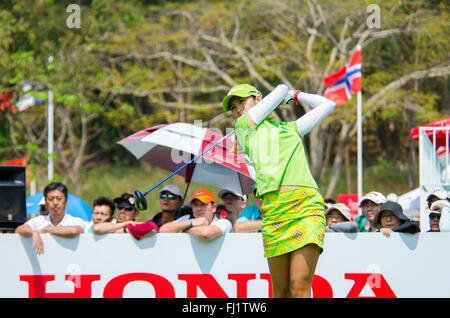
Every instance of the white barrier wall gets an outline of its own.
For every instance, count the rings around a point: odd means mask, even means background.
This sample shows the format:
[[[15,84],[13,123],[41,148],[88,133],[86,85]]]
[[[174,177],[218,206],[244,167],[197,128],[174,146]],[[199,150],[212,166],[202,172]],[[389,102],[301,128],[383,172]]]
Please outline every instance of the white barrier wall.
[[[270,277],[266,260],[263,255],[261,234],[243,234],[231,233],[210,242],[202,242],[186,234],[160,234],[137,241],[127,234],[114,234],[98,236],[90,234],[84,234],[72,239],[59,238],[50,234],[43,234],[44,254],[37,256],[33,249],[32,240],[15,234],[0,234],[0,298],[17,297],[162,297],[193,298],[198,297],[263,298],[270,297]],[[450,233],[393,234],[390,238],[378,233],[326,233],[325,238],[325,249],[319,260],[313,283],[313,297],[450,297],[450,251],[448,247]]]

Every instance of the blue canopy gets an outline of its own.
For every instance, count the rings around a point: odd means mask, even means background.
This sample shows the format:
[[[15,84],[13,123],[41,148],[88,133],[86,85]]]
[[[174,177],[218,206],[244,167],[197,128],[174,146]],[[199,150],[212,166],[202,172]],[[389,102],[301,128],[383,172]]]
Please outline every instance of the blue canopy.
[[[93,212],[90,206],[83,201],[83,200],[76,196],[68,194],[68,202],[65,212],[73,216],[78,217],[86,221],[91,221],[92,216]],[[38,215],[40,206],[39,205],[40,200],[43,198],[43,192],[39,192],[34,195],[26,197],[26,210],[27,218],[33,217]]]

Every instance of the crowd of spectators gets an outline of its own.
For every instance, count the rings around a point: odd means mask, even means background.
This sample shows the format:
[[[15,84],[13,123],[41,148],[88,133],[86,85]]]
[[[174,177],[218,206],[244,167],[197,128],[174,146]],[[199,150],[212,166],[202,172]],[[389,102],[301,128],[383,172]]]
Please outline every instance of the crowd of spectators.
[[[256,186],[253,190],[255,205],[247,205],[248,196],[228,189],[221,190],[218,194],[219,202],[211,191],[204,189],[197,190],[190,198],[188,205],[183,206],[183,194],[177,185],[165,185],[159,192],[159,210],[150,221],[138,222],[139,211],[136,209],[134,196],[129,193],[124,193],[113,199],[103,196],[96,198],[92,204],[93,211],[92,219],[88,222],[65,212],[68,200],[68,189],[63,183],[53,182],[45,186],[43,199],[39,202],[39,214],[16,228],[16,233],[32,238],[34,249],[37,254],[43,254],[44,248],[40,234],[49,233],[64,237],[73,237],[82,233],[92,233],[98,235],[117,233],[128,234],[137,240],[158,233],[188,233],[201,240],[209,241],[226,233],[235,232],[260,232],[262,225],[261,209],[263,201],[256,197]],[[419,220],[412,220],[405,214],[401,205],[391,196],[386,197],[380,192],[373,191],[366,194],[359,202],[360,214],[352,220],[351,212],[349,207],[330,198],[325,200],[326,233],[341,232],[352,233],[361,232],[379,232],[389,237],[393,232],[412,233],[420,232]],[[430,193],[426,198],[429,223],[429,232],[439,232],[450,231],[450,199],[446,190],[438,189]]]

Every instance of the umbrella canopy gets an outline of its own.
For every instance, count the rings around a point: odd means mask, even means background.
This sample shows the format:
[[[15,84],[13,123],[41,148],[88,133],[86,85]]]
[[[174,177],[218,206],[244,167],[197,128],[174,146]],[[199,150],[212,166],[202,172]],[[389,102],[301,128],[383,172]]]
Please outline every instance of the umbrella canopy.
[[[83,200],[76,196],[68,194],[68,203],[65,212],[75,217],[78,217],[86,221],[91,221],[92,216],[93,212],[89,205],[84,202]],[[38,215],[40,206],[39,205],[40,200],[43,198],[43,192],[39,192],[34,195],[26,197],[26,211],[27,217],[33,217]]]
[[[139,160],[144,161],[169,171],[174,171],[225,136],[210,129],[184,123],[175,123],[173,124],[155,126],[138,132],[118,142],[134,155]],[[234,142],[231,138],[227,138],[195,161],[177,173],[185,178],[186,182],[197,182],[220,188],[226,188],[243,194],[252,192],[255,177],[254,170],[247,156],[234,152]]]
[[[410,133],[410,138],[416,141],[420,140],[419,139],[419,128],[422,127],[443,127],[450,126],[450,117],[447,118],[436,122],[435,122],[413,128]],[[441,146],[445,146],[446,142],[446,132],[442,130],[434,132],[436,133],[436,148],[437,148]],[[430,131],[425,131],[426,135],[432,140],[433,136],[433,131],[429,130]]]

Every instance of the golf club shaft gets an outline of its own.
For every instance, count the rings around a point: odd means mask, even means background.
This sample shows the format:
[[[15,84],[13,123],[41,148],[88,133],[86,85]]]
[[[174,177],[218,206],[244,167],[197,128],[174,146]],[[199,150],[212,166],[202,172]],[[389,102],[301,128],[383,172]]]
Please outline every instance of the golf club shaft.
[[[236,131],[234,129],[231,131],[226,135],[218,141],[216,142],[208,148],[198,155],[172,173],[164,179],[150,189],[144,193],[144,196],[156,188],[164,182],[183,169],[188,165],[196,160],[210,150],[216,146],[221,142],[230,136]]]

